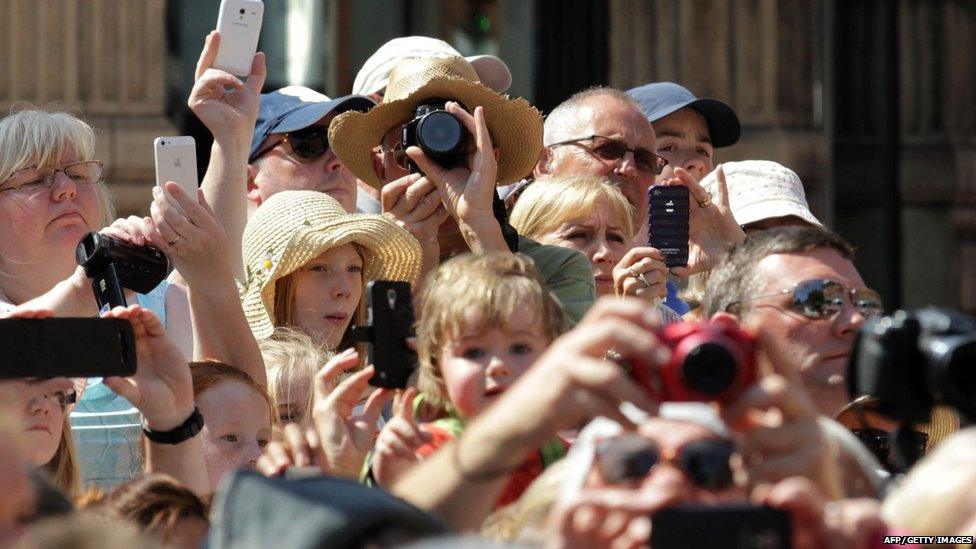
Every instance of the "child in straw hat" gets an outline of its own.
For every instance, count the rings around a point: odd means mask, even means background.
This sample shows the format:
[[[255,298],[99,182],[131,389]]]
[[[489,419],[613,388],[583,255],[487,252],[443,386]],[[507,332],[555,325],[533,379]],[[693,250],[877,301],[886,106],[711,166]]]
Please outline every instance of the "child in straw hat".
[[[548,290],[531,260],[521,254],[462,255],[444,263],[435,272],[425,289],[418,331],[420,370],[419,388],[427,403],[446,410],[449,416],[430,423],[416,424],[413,406],[416,389],[408,389],[401,399],[401,409],[385,426],[377,440],[372,460],[375,481],[388,487],[420,457],[427,458],[449,441],[461,435],[465,423],[477,416],[490,405],[526,371],[565,327],[565,319],[560,305]],[[502,506],[514,501],[543,469],[565,455],[565,446],[557,439],[529,456],[523,466],[514,471],[500,471],[497,476],[510,476],[509,482],[496,504]]]
[[[257,340],[269,338],[277,327],[292,327],[308,335],[324,350],[333,350],[343,345],[349,327],[362,310],[364,284],[368,280],[394,280],[415,283],[420,271],[420,245],[409,233],[380,215],[348,214],[333,197],[314,191],[286,191],[271,196],[248,222],[243,237],[245,280],[241,288],[244,312]]]

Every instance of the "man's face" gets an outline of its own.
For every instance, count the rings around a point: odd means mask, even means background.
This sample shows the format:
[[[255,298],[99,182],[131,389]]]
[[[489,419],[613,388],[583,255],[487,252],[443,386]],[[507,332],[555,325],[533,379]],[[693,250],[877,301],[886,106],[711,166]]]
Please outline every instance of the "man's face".
[[[587,175],[608,177],[615,183],[645,221],[648,205],[648,190],[655,180],[655,173],[637,170],[633,153],[629,152],[616,161],[601,160],[584,147],[571,145],[550,148],[550,159],[547,172],[554,175]],[[632,105],[611,96],[600,95],[587,100],[576,110],[580,121],[579,134],[570,137],[588,137],[592,134],[619,140],[631,149],[642,148],[655,152],[655,134],[650,124],[640,110]],[[584,140],[580,145],[589,145]]]
[[[795,365],[800,379],[810,393],[821,412],[833,418],[849,400],[846,388],[846,379],[849,357],[857,329],[864,323],[865,318],[853,305],[849,294],[845,296],[842,309],[832,317],[821,319],[806,318],[790,308],[791,294],[784,294],[752,301],[743,313],[748,321],[756,320],[760,328],[761,343],[768,355]],[[797,283],[815,279],[831,279],[848,288],[864,288],[864,282],[852,263],[831,248],[819,248],[804,254],[773,254],[762,259],[756,267],[762,280],[755,296],[763,296],[794,288]]]
[[[296,155],[289,142],[282,142],[261,157],[254,165],[257,169],[254,179],[254,189],[249,189],[248,198],[259,205],[273,194],[287,190],[309,190],[323,192],[335,198],[347,212],[355,212],[357,180],[345,167],[331,149],[315,159],[304,159]],[[332,119],[338,113],[331,113],[315,124],[327,129]],[[272,134],[261,144],[262,148],[281,139],[283,134]]]
[[[699,181],[708,173],[713,170],[713,152],[708,125],[704,117],[697,111],[687,106],[653,123],[656,138],[657,154],[665,158],[669,163],[659,177],[663,180],[672,177],[674,167],[680,167],[688,171]]]

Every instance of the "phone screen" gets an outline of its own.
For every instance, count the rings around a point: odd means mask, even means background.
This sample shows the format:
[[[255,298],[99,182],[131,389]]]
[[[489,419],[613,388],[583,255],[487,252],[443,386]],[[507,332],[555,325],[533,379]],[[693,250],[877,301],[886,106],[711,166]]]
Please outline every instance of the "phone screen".
[[[649,245],[661,251],[665,258],[665,262],[668,267],[687,266],[689,251],[689,192],[686,186],[680,185],[673,185],[663,186],[659,185],[651,188],[649,194],[649,212],[648,217]]]

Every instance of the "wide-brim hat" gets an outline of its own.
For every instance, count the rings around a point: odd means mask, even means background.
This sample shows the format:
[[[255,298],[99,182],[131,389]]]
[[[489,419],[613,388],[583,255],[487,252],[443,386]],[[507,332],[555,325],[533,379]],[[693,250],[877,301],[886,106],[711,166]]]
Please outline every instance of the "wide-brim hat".
[[[776,162],[761,160],[747,160],[721,164],[727,183],[731,210],[736,222],[741,226],[768,219],[795,216],[814,226],[822,228],[823,224],[810,211],[801,180],[795,172]],[[708,192],[714,195],[717,191],[717,171],[712,171],[702,179],[701,184]]]
[[[738,142],[741,134],[741,124],[734,110],[727,104],[719,100],[710,98],[698,98],[686,88],[673,82],[654,82],[626,91],[640,106],[645,115],[652,124],[657,121],[685,107],[689,107],[699,112],[705,119],[708,126],[713,147],[718,148],[730,146]]]
[[[496,183],[505,184],[517,181],[532,172],[543,147],[543,126],[541,113],[522,98],[512,99],[489,88],[479,81],[477,71],[462,57],[414,58],[401,61],[391,75],[383,102],[366,113],[346,112],[333,119],[329,129],[329,140],[333,150],[346,166],[357,178],[378,189],[384,185],[373,170],[372,152],[391,128],[412,118],[415,109],[422,100],[433,98],[442,98],[461,102],[471,113],[478,105],[483,108],[485,118],[494,146],[500,150]]]
[[[275,281],[297,270],[329,249],[351,243],[357,243],[363,251],[364,280],[391,280],[415,283],[419,276],[421,264],[421,248],[419,242],[409,233],[381,215],[347,213],[335,199],[321,192],[309,191],[285,191],[274,194],[264,202],[247,223],[242,238],[245,279],[241,289],[243,310],[256,339],[271,337],[274,330]]]
[[[958,413],[951,408],[944,406],[934,406],[931,411],[930,421],[921,423],[917,423],[912,426],[916,430],[926,434],[928,438],[925,450],[927,454],[944,440],[960,429],[961,419]],[[862,395],[852,401],[838,413],[838,417],[842,414],[854,411],[859,407],[865,409],[875,411],[881,402],[879,398],[866,395]]]

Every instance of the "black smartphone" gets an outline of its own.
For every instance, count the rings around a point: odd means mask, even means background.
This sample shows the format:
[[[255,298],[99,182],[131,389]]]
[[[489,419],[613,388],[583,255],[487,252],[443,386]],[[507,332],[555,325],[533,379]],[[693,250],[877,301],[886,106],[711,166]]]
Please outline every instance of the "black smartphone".
[[[688,504],[670,507],[657,512],[652,519],[652,530],[650,546],[656,549],[673,549],[691,547],[708,547],[714,549],[787,549],[791,547],[791,522],[789,514],[785,511],[769,507],[746,504],[718,505],[700,505]]]
[[[673,185],[663,186],[659,185],[651,188],[649,195],[649,217],[648,229],[649,245],[661,251],[665,258],[665,262],[668,267],[687,266],[689,251],[689,193],[688,188],[682,185]]]
[[[374,365],[375,373],[369,383],[374,386],[385,388],[406,388],[409,377],[417,369],[417,354],[407,346],[406,339],[414,335],[414,317],[410,284],[405,282],[376,280],[368,282],[366,288],[366,334],[358,339],[366,344],[367,364]]]
[[[136,346],[131,324],[125,319],[97,318],[46,318],[42,319],[0,319],[0,356],[4,357],[0,365],[0,378],[94,377],[131,376],[136,372]]]

